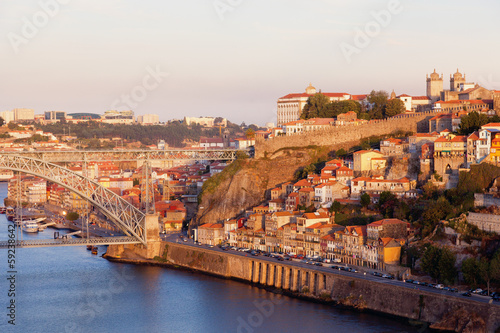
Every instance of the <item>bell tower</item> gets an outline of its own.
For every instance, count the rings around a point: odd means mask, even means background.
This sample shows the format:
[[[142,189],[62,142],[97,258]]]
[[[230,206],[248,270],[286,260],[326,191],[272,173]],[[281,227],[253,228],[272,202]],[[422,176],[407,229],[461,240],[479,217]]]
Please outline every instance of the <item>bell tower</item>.
[[[426,91],[427,93],[427,97],[429,97],[433,103],[441,99],[441,93],[443,90],[443,75],[439,76],[439,75],[434,68],[434,72],[429,75],[426,76],[427,87]]]
[[[452,75],[450,75],[450,90],[453,91],[460,91],[460,85],[466,83],[465,74],[462,77],[462,75],[457,68],[457,72]]]

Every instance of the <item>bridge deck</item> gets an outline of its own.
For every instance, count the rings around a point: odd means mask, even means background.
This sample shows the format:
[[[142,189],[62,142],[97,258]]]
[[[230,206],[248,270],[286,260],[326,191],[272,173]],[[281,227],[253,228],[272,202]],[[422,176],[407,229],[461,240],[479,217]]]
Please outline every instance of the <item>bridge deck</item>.
[[[51,247],[68,246],[103,245],[120,244],[139,244],[140,242],[137,238],[133,237],[105,237],[101,238],[91,238],[87,239],[83,238],[43,239],[17,241],[13,243],[9,243],[8,241],[0,241],[0,249],[4,248],[8,248],[9,245],[14,246],[17,248]]]

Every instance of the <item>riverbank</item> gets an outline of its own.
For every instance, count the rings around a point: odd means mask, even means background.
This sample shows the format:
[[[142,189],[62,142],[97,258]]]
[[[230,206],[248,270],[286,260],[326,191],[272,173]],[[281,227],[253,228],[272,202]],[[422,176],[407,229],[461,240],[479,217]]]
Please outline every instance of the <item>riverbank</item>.
[[[110,260],[126,263],[180,268],[253,284],[271,291],[310,300],[341,305],[359,310],[367,310],[407,319],[413,321],[429,323],[431,328],[445,330],[469,332],[494,332],[500,324],[500,306],[421,290],[414,290],[406,287],[371,281],[354,276],[344,276],[339,274],[298,267],[282,262],[270,262],[254,257],[244,257],[228,253],[169,242],[161,242],[159,255],[153,259],[144,259],[137,255],[131,246],[110,246],[107,253],[104,257]],[[458,319],[456,314],[461,314]]]

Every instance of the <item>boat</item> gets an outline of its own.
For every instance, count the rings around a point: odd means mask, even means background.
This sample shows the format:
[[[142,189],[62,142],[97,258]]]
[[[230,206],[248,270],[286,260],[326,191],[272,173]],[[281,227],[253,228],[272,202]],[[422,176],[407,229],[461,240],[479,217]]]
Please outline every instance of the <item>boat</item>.
[[[94,255],[97,255],[98,253],[98,248],[94,246],[93,248],[92,246],[92,252],[90,252]]]
[[[87,245],[87,250],[91,251],[93,248],[93,246],[91,245]]]
[[[30,233],[34,233],[39,231],[38,225],[36,222],[28,221],[30,222],[25,222],[23,225],[23,231]]]
[[[8,209],[4,206],[0,207],[0,214],[5,214],[6,213],[6,209]]]
[[[15,213],[15,209],[12,207],[7,207],[6,210],[7,219],[10,221],[12,221],[14,218],[16,214]]]

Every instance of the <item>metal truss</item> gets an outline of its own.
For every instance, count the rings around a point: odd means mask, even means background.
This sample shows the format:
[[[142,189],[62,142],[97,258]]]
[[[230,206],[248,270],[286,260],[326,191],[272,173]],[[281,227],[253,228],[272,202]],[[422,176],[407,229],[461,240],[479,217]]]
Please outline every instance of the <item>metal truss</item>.
[[[103,238],[91,238],[87,239],[83,238],[54,239],[52,239],[19,240],[13,243],[9,243],[8,241],[0,241],[0,249],[3,248],[13,247],[18,248],[51,247],[63,246],[94,245],[100,245],[123,244],[135,244],[142,243],[134,237],[105,237]]]
[[[17,152],[0,152],[2,155],[15,155],[24,156],[53,163],[68,162],[78,162],[85,161],[89,162],[96,161],[180,161],[228,160],[231,161],[236,159],[236,155],[239,150],[231,149],[170,149],[168,150],[111,150],[89,151],[83,150],[61,151],[45,151],[41,150]],[[245,149],[241,151],[247,152]]]
[[[75,193],[89,202],[109,218],[125,235],[133,237],[138,241],[146,245],[145,218],[145,214],[113,192],[105,188],[96,182],[60,166],[41,160],[25,156],[6,154],[1,153],[0,156],[0,169],[6,169],[34,175],[45,179],[55,183]]]

